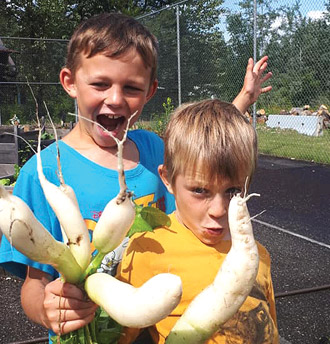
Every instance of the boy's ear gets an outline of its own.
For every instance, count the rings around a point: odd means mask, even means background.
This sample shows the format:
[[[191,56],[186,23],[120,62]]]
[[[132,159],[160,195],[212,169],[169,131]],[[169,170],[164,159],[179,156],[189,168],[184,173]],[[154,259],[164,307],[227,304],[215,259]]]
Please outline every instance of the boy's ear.
[[[154,96],[157,90],[158,86],[158,80],[154,80],[154,82],[150,85],[147,96],[146,99],[147,97],[147,102]]]
[[[168,180],[168,176],[166,168],[165,169],[164,165],[159,165],[158,170],[159,175],[160,177],[167,189],[172,195],[173,193],[173,189],[171,184]]]
[[[71,70],[67,68],[63,68],[60,73],[60,81],[64,90],[68,93],[70,97],[75,98],[76,98],[76,88],[74,80],[74,76],[72,74]]]

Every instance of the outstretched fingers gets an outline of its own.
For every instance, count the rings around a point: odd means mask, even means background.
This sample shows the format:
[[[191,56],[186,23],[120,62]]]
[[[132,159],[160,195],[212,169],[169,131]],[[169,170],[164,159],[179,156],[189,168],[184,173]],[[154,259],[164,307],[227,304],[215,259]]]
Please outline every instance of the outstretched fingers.
[[[272,73],[270,72],[269,72],[260,80],[261,84],[262,84],[268,80],[272,77]],[[271,85],[261,88],[261,93],[266,93],[272,90],[272,86]]]
[[[261,85],[262,85],[272,77],[272,72],[267,72],[269,73],[264,74],[268,66],[268,56],[264,56],[254,65],[253,70],[255,77],[258,81],[256,81],[260,86],[260,93],[266,93],[272,90],[272,86],[261,87]]]
[[[261,59],[256,62],[253,68],[253,72],[256,73],[265,71],[265,70],[267,67],[268,56],[263,56]],[[252,60],[253,62],[253,59]]]
[[[254,62],[253,58],[250,57],[248,60],[247,66],[246,69],[246,73],[247,75],[252,72],[253,72],[254,68]]]
[[[261,79],[261,83],[264,83],[265,82],[272,77],[273,74],[271,73],[273,72],[269,72]]]

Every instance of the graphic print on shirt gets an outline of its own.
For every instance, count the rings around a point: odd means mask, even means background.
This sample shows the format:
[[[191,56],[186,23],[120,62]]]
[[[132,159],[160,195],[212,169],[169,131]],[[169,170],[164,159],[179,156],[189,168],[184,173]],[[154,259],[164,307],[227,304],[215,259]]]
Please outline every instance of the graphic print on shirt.
[[[226,339],[225,344],[240,344],[244,343],[263,344],[270,344],[274,342],[275,331],[275,327],[270,314],[266,306],[267,300],[262,290],[261,286],[256,282],[247,300],[252,309],[245,311],[239,310],[230,320],[225,323],[219,333],[227,338]],[[242,342],[242,338],[244,338],[244,342]]]

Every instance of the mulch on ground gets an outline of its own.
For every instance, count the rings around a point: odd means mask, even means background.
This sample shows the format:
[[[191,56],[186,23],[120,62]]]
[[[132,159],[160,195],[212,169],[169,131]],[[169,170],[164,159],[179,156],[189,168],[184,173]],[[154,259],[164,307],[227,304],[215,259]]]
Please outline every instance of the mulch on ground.
[[[1,307],[0,318],[0,344],[7,344],[22,341],[27,341],[33,339],[47,337],[47,330],[40,326],[32,323],[25,315],[20,303],[20,291],[23,281],[0,268],[0,303]]]

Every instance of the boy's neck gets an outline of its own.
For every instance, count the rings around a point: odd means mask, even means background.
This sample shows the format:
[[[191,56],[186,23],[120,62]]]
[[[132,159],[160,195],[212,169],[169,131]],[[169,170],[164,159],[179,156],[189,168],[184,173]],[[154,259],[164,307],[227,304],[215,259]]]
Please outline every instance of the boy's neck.
[[[78,152],[86,158],[97,164],[110,169],[116,170],[118,161],[117,156],[117,146],[107,147],[101,147],[98,145],[91,139],[82,134],[77,125],[71,132],[62,139],[65,143]],[[127,139],[124,145],[123,159],[125,171],[136,167],[139,161],[139,152],[134,142],[128,139]]]

